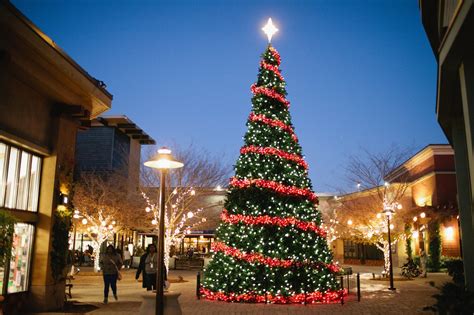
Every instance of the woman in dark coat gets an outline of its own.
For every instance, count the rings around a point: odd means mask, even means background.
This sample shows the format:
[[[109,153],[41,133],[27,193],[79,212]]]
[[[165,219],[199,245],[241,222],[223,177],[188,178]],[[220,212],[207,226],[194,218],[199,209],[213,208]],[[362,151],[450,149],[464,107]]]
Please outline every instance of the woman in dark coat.
[[[140,258],[139,266],[138,267],[135,278],[138,280],[140,276],[141,273],[142,275],[142,286],[143,288],[147,288],[147,278],[145,274],[145,262],[149,252],[149,248],[150,246],[149,244],[146,251]]]

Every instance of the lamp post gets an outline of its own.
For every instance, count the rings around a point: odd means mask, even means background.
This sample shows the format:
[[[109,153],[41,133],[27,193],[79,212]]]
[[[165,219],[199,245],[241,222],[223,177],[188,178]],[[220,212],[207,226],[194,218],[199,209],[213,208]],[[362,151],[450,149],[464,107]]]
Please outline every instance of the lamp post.
[[[158,232],[157,270],[156,287],[155,315],[164,315],[164,297],[163,299],[164,287],[164,238],[165,230],[164,224],[165,212],[165,184],[167,172],[170,169],[174,169],[184,167],[183,163],[174,160],[169,149],[165,147],[163,147],[158,150],[158,155],[151,160],[144,163],[145,166],[161,170],[160,171],[160,208]]]
[[[387,217],[387,224],[389,252],[389,267],[390,281],[390,285],[389,290],[397,290],[394,286],[393,271],[392,255],[391,238],[391,231],[390,224],[391,226],[390,220],[391,216],[395,213],[395,209],[400,209],[402,208],[401,204],[395,202],[393,203],[389,203],[385,197],[384,200],[383,206],[384,206],[383,212]]]

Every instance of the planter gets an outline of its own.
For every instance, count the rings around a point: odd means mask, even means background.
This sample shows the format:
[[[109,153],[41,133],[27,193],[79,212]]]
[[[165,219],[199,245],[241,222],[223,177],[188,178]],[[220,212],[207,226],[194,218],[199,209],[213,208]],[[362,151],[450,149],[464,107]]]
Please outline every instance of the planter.
[[[169,315],[183,315],[177,298],[182,294],[174,291],[164,292],[164,314]],[[139,315],[155,315],[156,295],[156,291],[148,292],[141,295],[143,300],[139,311]]]

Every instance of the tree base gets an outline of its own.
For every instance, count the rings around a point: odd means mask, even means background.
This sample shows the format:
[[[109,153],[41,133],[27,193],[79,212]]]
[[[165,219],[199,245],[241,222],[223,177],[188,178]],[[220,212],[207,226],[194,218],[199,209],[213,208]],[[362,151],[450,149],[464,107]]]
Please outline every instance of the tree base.
[[[347,294],[347,290],[329,290],[325,292],[321,292],[317,291],[305,294],[304,293],[296,294],[291,296],[275,295],[268,294],[266,295],[260,295],[251,293],[239,294],[228,294],[221,292],[214,292],[201,286],[200,292],[202,297],[209,300],[231,302],[256,303],[286,304],[326,304],[339,303]]]

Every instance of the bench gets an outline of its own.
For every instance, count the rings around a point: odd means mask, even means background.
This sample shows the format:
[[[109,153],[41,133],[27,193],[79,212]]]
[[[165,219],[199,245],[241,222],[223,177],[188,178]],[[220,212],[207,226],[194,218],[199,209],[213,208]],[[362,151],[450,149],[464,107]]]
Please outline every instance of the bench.
[[[75,278],[72,276],[67,276],[66,279],[65,290],[66,288],[65,296],[65,300],[67,300],[67,297],[72,298],[72,295],[71,290],[73,286],[72,281]]]
[[[190,269],[195,268],[202,269],[204,265],[204,260],[202,259],[176,259],[174,269]]]

